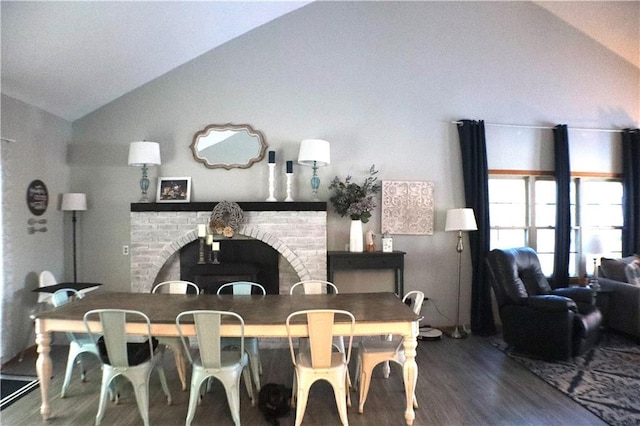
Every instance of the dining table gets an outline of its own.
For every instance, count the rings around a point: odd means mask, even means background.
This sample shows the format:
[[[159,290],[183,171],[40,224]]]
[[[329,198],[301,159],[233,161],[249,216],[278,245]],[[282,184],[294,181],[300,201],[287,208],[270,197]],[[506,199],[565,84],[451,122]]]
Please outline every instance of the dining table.
[[[407,425],[412,425],[414,421],[413,396],[419,371],[415,360],[420,316],[391,292],[303,295],[273,294],[261,295],[163,294],[159,293],[95,292],[73,302],[37,314],[35,321],[37,352],[36,368],[41,390],[41,414],[44,420],[51,418],[51,409],[49,397],[50,381],[53,369],[50,353],[52,332],[86,332],[83,316],[87,311],[95,309],[125,309],[142,311],[149,317],[151,324],[151,334],[155,336],[180,336],[174,320],[179,313],[190,310],[218,310],[235,312],[244,319],[244,337],[273,338],[287,338],[286,317],[293,312],[311,309],[335,309],[350,311],[355,317],[354,336],[375,336],[393,334],[402,336],[406,360],[403,366],[403,375],[406,401],[405,420]],[[225,337],[238,337],[242,334],[239,324],[222,324],[221,335]],[[130,321],[126,325],[126,333],[143,335],[147,333],[146,323]],[[351,322],[335,322],[333,331],[334,335],[349,335]],[[291,336],[296,337],[307,337],[307,326],[301,323],[291,326]],[[195,336],[195,327],[187,324],[183,331],[186,336]],[[92,331],[100,332],[100,324],[96,321],[88,324]]]

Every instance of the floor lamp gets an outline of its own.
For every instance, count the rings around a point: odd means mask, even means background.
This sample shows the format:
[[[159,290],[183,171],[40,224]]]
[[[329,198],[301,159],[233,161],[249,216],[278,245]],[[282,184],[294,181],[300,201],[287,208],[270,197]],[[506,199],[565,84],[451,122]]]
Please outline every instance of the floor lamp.
[[[72,211],[73,244],[73,282],[77,283],[77,271],[76,248],[76,224],[77,220],[76,211],[83,211],[87,210],[86,198],[86,194],[82,193],[66,193],[62,195],[61,211]]]
[[[464,328],[460,326],[460,298],[461,276],[461,263],[463,248],[464,250],[462,232],[477,230],[477,225],[472,208],[460,208],[447,210],[446,218],[445,231],[458,231],[458,237],[456,249],[458,255],[458,273],[457,296],[456,323],[454,330],[448,336],[458,339],[467,337],[467,332]]]

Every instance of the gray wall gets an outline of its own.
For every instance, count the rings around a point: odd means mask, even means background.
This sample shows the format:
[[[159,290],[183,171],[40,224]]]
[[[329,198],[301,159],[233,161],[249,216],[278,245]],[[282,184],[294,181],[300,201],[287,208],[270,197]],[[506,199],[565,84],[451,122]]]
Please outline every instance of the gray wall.
[[[72,266],[65,268],[65,247],[71,247],[70,215],[59,210],[59,194],[69,191],[69,167],[66,156],[67,147],[71,140],[72,127],[70,122],[4,95],[1,100],[2,116],[2,136],[16,142],[2,142],[3,259],[3,271],[1,291],[2,326],[0,331],[2,350],[0,357],[4,363],[26,345],[33,345],[34,339],[29,316],[35,306],[38,296],[31,291],[38,287],[38,274],[43,270],[50,270],[59,280],[72,279]],[[42,216],[33,216],[26,205],[27,186],[35,179],[42,180],[47,186],[50,199],[48,207]],[[47,223],[38,227],[47,227],[47,232],[28,233],[28,219],[46,219]]]
[[[73,123],[73,141],[68,150],[73,191],[86,192],[92,203],[79,224],[83,235],[79,278],[104,283],[104,290],[129,291],[129,258],[122,255],[122,246],[129,241],[129,204],[139,198],[140,169],[126,166],[129,142],[142,139],[160,141],[163,165],[149,170],[154,192],[156,176],[192,176],[192,201],[261,201],[268,197],[266,160],[245,170],[208,169],[193,160],[189,147],[194,134],[209,124],[246,123],[263,132],[283,171],[285,160],[295,159],[301,138],[322,138],[331,141],[332,164],[320,170],[322,200],[330,197],[326,186],[335,175],[362,178],[373,163],[384,180],[424,180],[434,182],[436,190],[436,231],[434,236],[394,236],[394,248],[407,252],[405,290],[421,289],[447,318],[442,317],[429,301],[423,310],[427,324],[448,325],[454,322],[456,302],[455,234],[443,232],[445,210],[464,205],[457,132],[451,121],[463,118],[483,119],[488,122],[554,125],[562,122],[572,126],[604,128],[637,126],[640,115],[639,99],[640,81],[638,69],[535,4],[524,2],[315,2],[234,40],[153,81]],[[348,239],[349,220],[329,214],[328,249],[343,249]],[[295,200],[310,200],[310,169],[295,165]],[[461,320],[469,322],[470,260],[464,256]],[[284,199],[284,176],[278,173],[277,198]],[[378,210],[367,225],[378,234],[380,227]],[[509,141],[509,132],[498,132]]]

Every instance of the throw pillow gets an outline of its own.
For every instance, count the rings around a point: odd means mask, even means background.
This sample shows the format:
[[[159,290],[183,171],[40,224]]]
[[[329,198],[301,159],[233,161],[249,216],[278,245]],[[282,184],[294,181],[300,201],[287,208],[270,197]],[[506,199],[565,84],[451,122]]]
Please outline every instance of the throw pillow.
[[[640,286],[640,262],[636,260],[625,267],[625,273],[627,278],[627,282],[636,286]]]
[[[612,259],[603,257],[601,260],[601,269],[602,275],[606,278],[616,281],[627,282],[627,276],[626,278],[625,268],[627,264],[623,261],[619,259]]]

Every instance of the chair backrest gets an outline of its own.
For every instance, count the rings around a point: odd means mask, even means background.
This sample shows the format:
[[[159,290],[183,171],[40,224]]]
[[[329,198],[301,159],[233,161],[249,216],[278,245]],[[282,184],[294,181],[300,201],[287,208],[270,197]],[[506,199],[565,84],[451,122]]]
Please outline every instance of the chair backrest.
[[[200,288],[194,283],[189,281],[177,280],[167,281],[156,284],[150,293],[184,294],[190,293],[195,294],[200,294]]]
[[[250,295],[254,292],[261,295],[266,295],[266,290],[261,284],[253,282],[247,281],[237,281],[224,284],[218,288],[216,294],[222,294],[229,293],[235,295]]]
[[[57,280],[53,274],[47,270],[43,270],[39,275],[39,280],[38,287],[40,288],[48,286],[58,284]],[[42,292],[38,294],[38,303],[43,303],[41,302],[49,301],[51,296],[49,293],[44,293]]]
[[[83,319],[87,332],[93,336],[97,331],[91,328],[91,323],[97,320],[99,320],[101,326],[104,344],[108,358],[108,364],[115,367],[123,368],[139,364],[141,359],[146,360],[152,360],[154,356],[154,346],[151,334],[150,321],[147,315],[142,312],[133,310],[111,309],[97,309],[86,312]],[[130,365],[128,340],[139,342],[139,334],[130,336],[127,335],[125,326],[128,321],[131,322],[142,323],[147,341],[143,343],[136,343],[136,353],[131,354],[132,359]],[[100,345],[94,338],[94,341],[100,349]],[[101,355],[103,362],[107,363],[106,359]]]
[[[336,285],[328,281],[318,280],[306,280],[295,283],[291,286],[290,291],[290,295],[301,294],[328,294],[330,289],[334,294],[338,294],[338,289]]]
[[[518,303],[524,298],[535,295],[546,294],[550,292],[551,288],[541,269],[539,260],[535,251],[528,247],[507,249],[494,249],[487,256],[488,271],[489,279],[496,295],[496,300],[499,307],[509,304]]]
[[[53,306],[56,307],[61,306],[69,302],[74,299],[81,299],[84,297],[82,293],[75,289],[71,288],[64,288],[58,290],[52,294],[51,299]]]
[[[305,327],[305,333],[308,337],[312,363],[312,368],[325,368],[330,367],[333,349],[333,327],[336,322],[350,322],[350,329],[349,333],[340,333],[339,335],[349,338],[345,361],[348,365],[350,359],[355,323],[355,317],[349,311],[325,309],[318,309],[314,310],[304,310],[291,313],[286,320],[286,325],[289,341],[290,351],[293,363],[296,365],[296,359],[293,338],[296,333],[293,333],[293,329],[300,326]]]
[[[403,297],[402,301],[406,303],[409,299],[411,302],[411,307],[414,312],[419,315],[421,311],[424,299],[424,292],[415,290],[407,293]]]
[[[176,318],[176,325],[186,353],[191,363],[193,363],[189,341],[185,334],[185,327],[190,326],[195,327],[198,351],[200,355],[200,359],[204,368],[220,368],[222,364],[222,359],[221,328],[223,323],[228,324],[235,324],[239,326],[240,333],[240,347],[237,351],[239,362],[244,352],[244,321],[241,316],[233,312],[227,311],[205,310],[192,310],[180,313]],[[192,317],[190,321],[188,317]],[[228,353],[227,349],[224,353]]]

